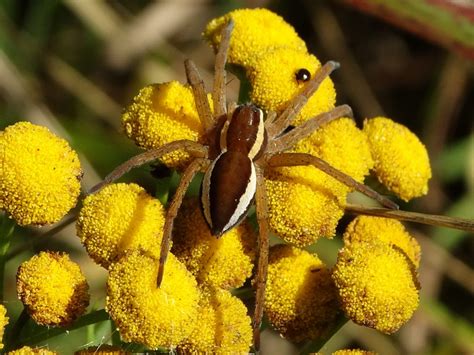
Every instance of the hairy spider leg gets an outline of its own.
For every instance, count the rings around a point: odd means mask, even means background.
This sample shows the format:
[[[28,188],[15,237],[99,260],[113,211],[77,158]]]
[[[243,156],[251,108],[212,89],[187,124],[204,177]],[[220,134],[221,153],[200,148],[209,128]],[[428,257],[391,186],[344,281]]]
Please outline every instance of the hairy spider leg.
[[[333,177],[344,184],[360,192],[377,201],[388,208],[397,210],[399,206],[387,198],[381,195],[369,187],[356,181],[355,179],[335,168],[322,159],[306,153],[277,153],[270,157],[267,164],[272,167],[311,165],[323,171],[327,174]]]
[[[168,208],[166,213],[165,224],[163,230],[163,236],[161,245],[158,274],[157,275],[157,287],[160,287],[163,279],[164,271],[164,266],[168,256],[174,219],[176,218],[179,209],[182,203],[185,194],[190,183],[195,175],[200,171],[206,168],[210,163],[209,159],[197,158],[190,163],[181,176],[181,178],[175,193]]]
[[[336,61],[328,61],[317,71],[315,75],[306,85],[300,94],[296,95],[288,104],[285,110],[274,120],[272,124],[267,126],[267,132],[270,137],[277,137],[289,126],[310,98],[316,91],[319,87],[323,80],[327,78],[330,74],[340,66]]]
[[[226,92],[225,88],[226,82],[226,72],[225,68],[230,42],[231,35],[234,25],[234,23],[231,19],[224,28],[221,34],[221,41],[216,56],[214,68],[214,80],[212,97],[215,117],[219,117],[226,113]]]

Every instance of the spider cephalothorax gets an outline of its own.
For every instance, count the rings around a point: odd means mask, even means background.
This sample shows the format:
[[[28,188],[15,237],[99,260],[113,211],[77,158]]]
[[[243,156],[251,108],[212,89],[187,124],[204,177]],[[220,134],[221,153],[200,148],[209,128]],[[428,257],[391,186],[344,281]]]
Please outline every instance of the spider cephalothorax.
[[[259,229],[259,242],[258,263],[254,284],[256,291],[255,311],[253,317],[254,345],[257,350],[259,346],[259,330],[263,313],[263,304],[268,265],[269,229],[267,218],[267,201],[264,178],[265,169],[284,166],[312,165],[350,187],[363,193],[390,208],[397,208],[397,205],[340,171],[332,167],[325,161],[309,154],[285,152],[302,139],[313,133],[318,127],[338,118],[351,115],[352,111],[348,105],[337,106],[332,110],[318,115],[295,127],[291,127],[294,119],[321,84],[339,65],[335,62],[327,62],[313,75],[304,67],[295,72],[295,80],[306,85],[302,91],[289,102],[286,108],[279,115],[268,111],[265,121],[263,111],[253,104],[239,105],[227,105],[225,90],[225,65],[233,23],[231,22],[223,29],[221,43],[216,57],[214,85],[212,95],[214,112],[210,107],[203,82],[193,62],[189,60],[185,61],[186,74],[193,93],[197,111],[204,129],[203,144],[188,140],[175,141],[145,152],[132,158],[118,167],[99,184],[93,188],[93,192],[114,181],[131,169],[153,161],[171,152],[182,149],[192,156],[192,160],[182,173],[180,182],[167,210],[161,247],[160,266],[156,284],[160,286],[163,276],[164,265],[168,254],[173,223],[188,186],[197,172],[205,172],[202,187],[201,198],[204,215],[213,234],[219,236],[240,222],[245,216],[254,199]]]

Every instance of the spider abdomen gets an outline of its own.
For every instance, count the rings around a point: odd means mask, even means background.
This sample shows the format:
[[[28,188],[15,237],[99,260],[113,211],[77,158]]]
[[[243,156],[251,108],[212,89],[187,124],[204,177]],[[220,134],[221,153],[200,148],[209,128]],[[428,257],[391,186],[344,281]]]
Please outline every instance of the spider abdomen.
[[[254,162],[265,149],[266,137],[262,110],[252,104],[238,106],[220,129],[220,153],[208,168],[204,177],[201,192],[201,199],[204,215],[213,235],[219,236],[240,222],[245,216],[254,198],[256,190],[256,172]]]
[[[201,198],[204,214],[213,235],[219,236],[240,222],[245,216],[253,200],[256,189],[256,177],[255,168],[253,163],[249,156],[238,151],[225,151],[216,158],[207,171],[204,177],[201,192]]]

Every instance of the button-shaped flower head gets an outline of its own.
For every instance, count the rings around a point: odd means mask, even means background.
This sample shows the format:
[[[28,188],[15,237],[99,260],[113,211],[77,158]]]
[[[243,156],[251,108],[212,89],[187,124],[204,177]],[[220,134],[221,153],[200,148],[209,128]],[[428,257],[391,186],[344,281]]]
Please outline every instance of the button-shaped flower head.
[[[23,303],[32,319],[37,323],[41,325],[56,326],[65,326],[71,323],[84,313],[89,303],[88,284],[78,265],[69,259],[68,254],[52,252],[43,252],[34,256],[29,260],[20,265],[17,274],[17,292],[20,299]]]
[[[90,354],[99,355],[128,355],[133,353],[126,351],[123,349],[117,346],[113,346],[105,344],[100,344],[100,345],[88,347],[89,348],[82,349],[75,352],[74,355],[86,355]]]
[[[269,222],[272,229],[287,242],[300,246],[305,246],[313,243],[320,237],[332,237],[335,233],[335,229],[339,220],[342,216],[349,188],[321,171],[313,167],[302,166],[268,169],[265,175],[268,200],[269,214]],[[353,120],[346,118],[341,118],[326,125],[307,138],[301,141],[295,146],[294,151],[302,153],[307,153],[320,157],[332,165],[361,182],[368,173],[373,164],[367,140],[363,132],[356,127]]]
[[[386,243],[379,240],[368,242],[351,243],[340,250],[337,261],[333,271],[333,276],[341,301],[343,310],[348,317],[358,324],[367,326],[388,334],[395,332],[410,319],[419,302],[417,276],[412,263],[408,261],[404,253]]]
[[[250,319],[247,313],[247,309],[240,299],[234,296],[228,291],[220,289],[204,289],[199,304],[198,315],[194,322],[194,329],[189,337],[182,343],[178,347],[178,353],[239,354],[248,354],[252,340],[252,331]]]
[[[2,305],[0,305],[0,349],[3,349],[4,346],[3,341],[3,337],[5,328],[8,323],[9,319],[7,316],[7,312],[6,308]]]
[[[379,240],[397,248],[406,255],[417,269],[419,265],[421,252],[419,243],[408,233],[402,223],[396,220],[385,218],[365,216],[357,216],[348,226],[344,234],[344,244],[348,245],[353,243],[368,242],[375,240]]]
[[[339,350],[332,353],[332,355],[377,355],[377,353],[373,351],[369,351],[358,349],[341,349],[343,350]]]
[[[163,281],[159,289],[156,284],[158,269],[158,259],[151,257],[144,252],[133,250],[127,253],[109,268],[109,277],[107,283],[107,301],[106,308],[112,318],[117,325],[121,336],[125,341],[141,343],[153,349],[160,347],[174,347],[186,338],[192,331],[197,314],[198,304],[200,294],[195,280],[182,263],[178,261],[174,255],[169,254],[165,265]]]
[[[191,272],[196,278],[199,284],[227,289],[241,287],[247,278],[251,276],[255,254],[257,236],[251,226],[245,221],[238,226],[230,230],[219,238],[212,235],[200,209],[198,200],[192,199],[184,201],[174,225],[172,252]]]
[[[137,145],[146,149],[158,148],[168,143],[184,139],[198,141],[202,140],[203,127],[199,118],[191,88],[176,81],[166,83],[149,85],[140,90],[122,116],[122,123],[128,137],[134,140]],[[185,151],[177,151],[166,155],[161,159],[167,166],[172,167],[182,166],[188,162],[189,156]]]
[[[27,346],[22,347],[22,348],[8,352],[7,355],[58,355],[58,353],[54,351],[48,350],[47,348],[43,347],[36,348],[32,348],[28,346]]]
[[[204,34],[205,38],[209,40],[213,47],[217,48],[221,40],[221,32],[223,27],[231,18],[234,23],[234,28],[232,34],[228,56],[228,62],[234,64],[246,67],[252,66],[255,60],[267,52],[277,48],[284,47],[306,52],[306,46],[303,40],[299,38],[293,27],[287,23],[283,18],[272,12],[266,9],[238,9],[211,21],[206,27]]]
[[[374,171],[379,181],[405,201],[408,201],[415,197],[418,197],[426,194],[428,190],[428,181],[431,177],[431,171],[429,159],[425,146],[419,140],[408,128],[389,119],[384,117],[377,117],[365,121],[364,126],[364,131],[368,136],[370,147],[375,163]]]
[[[164,209],[160,201],[152,197],[141,187],[135,184],[118,183],[107,186],[99,192],[89,196],[85,199],[77,221],[77,233],[91,258],[100,265],[106,268],[126,250],[133,249],[144,249],[153,256],[159,257],[164,223]]]
[[[28,122],[20,122],[6,128],[0,135],[0,207],[13,217],[19,225],[43,225],[57,222],[66,215],[71,208],[75,206],[80,190],[80,180],[82,173],[78,157],[65,140],[56,136],[45,127],[34,125]]]
[[[251,90],[250,95],[251,101],[266,111],[274,111],[278,113],[282,112],[287,106],[290,100],[299,94],[307,84],[307,80],[300,80],[298,74],[302,69],[306,70],[312,78],[321,66],[321,64],[315,56],[308,53],[286,48],[281,48],[262,55],[255,63],[253,67],[247,70],[247,75],[251,84]],[[295,119],[293,124],[297,125],[304,121],[321,113],[329,111],[335,106],[336,94],[332,80],[330,78],[326,78],[318,89],[312,96]]]
[[[317,338],[323,336],[328,329],[332,326],[339,311],[338,307],[337,294],[330,272],[317,257],[303,250],[287,245],[277,245],[270,249],[268,276],[265,300],[265,308],[268,319],[277,331],[290,340],[298,342]]]

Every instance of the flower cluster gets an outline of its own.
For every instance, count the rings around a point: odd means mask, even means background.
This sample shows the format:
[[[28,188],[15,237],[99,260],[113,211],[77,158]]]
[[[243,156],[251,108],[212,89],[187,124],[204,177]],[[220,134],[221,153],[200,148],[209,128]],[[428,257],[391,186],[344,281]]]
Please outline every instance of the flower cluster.
[[[231,291],[244,285],[254,273],[258,238],[250,220],[246,220],[217,239],[211,235],[196,198],[185,198],[174,223],[172,247],[164,268],[163,282],[157,286],[161,247],[167,208],[137,184],[115,183],[84,199],[76,224],[77,234],[91,258],[108,271],[106,309],[125,341],[143,344],[152,350],[163,346],[182,353],[246,353],[251,347],[252,330],[246,306]],[[323,237],[332,238],[343,214],[350,188],[312,166],[268,168],[265,175],[269,225],[273,233],[287,243],[273,246],[270,251],[265,309],[267,318],[274,328],[290,341],[300,342],[325,337],[343,314],[357,323],[392,334],[411,317],[419,302],[417,272],[420,260],[420,247],[400,223],[382,218],[358,217],[351,222],[344,233],[344,246],[340,251],[334,268],[327,267],[317,256],[302,249]],[[76,204],[80,189],[81,169],[77,155],[66,142],[42,127],[21,121],[0,133],[0,208],[21,225],[42,225],[57,222]],[[385,117],[367,118],[361,130],[350,117],[343,117],[325,125],[293,146],[288,151],[314,155],[361,183],[371,172],[395,195],[406,201],[426,193],[431,172],[426,149],[408,129]],[[220,45],[222,28],[232,19],[234,23],[227,62],[242,69],[250,85],[249,99],[266,111],[282,112],[305,87],[305,83],[294,76],[303,69],[313,77],[322,66],[292,27],[276,14],[263,9],[233,11],[210,22],[203,33],[214,49]],[[88,285],[80,269],[65,253],[42,252],[20,265],[17,276],[18,295],[32,319],[40,325],[66,326],[83,314],[89,302]],[[205,143],[204,127],[197,112],[191,87],[173,81],[147,86],[139,91],[122,115],[123,130],[140,148],[151,149],[182,139]],[[336,91],[331,78],[326,78],[290,124],[296,126],[335,107]],[[166,154],[161,160],[169,167],[183,169],[192,159],[184,150]],[[7,322],[6,312],[0,306],[0,330]],[[38,353],[37,349],[23,348],[11,353],[22,354]],[[360,350],[340,350],[337,354],[371,354]]]

